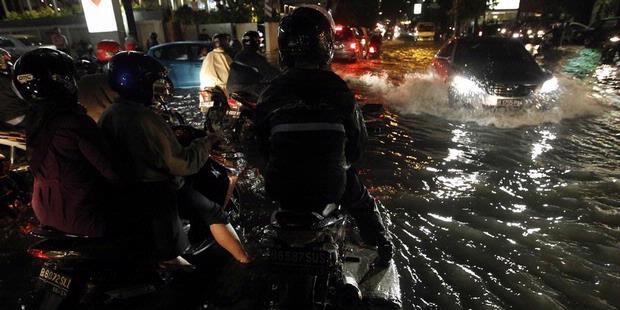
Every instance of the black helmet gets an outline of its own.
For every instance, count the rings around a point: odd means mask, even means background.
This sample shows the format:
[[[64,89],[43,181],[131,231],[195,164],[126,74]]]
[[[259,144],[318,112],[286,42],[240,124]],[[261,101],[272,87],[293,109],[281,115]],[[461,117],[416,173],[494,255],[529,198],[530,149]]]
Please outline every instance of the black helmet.
[[[296,9],[289,15],[282,19],[279,26],[278,39],[281,60],[285,65],[290,67],[294,66],[296,62],[300,61],[311,64],[322,66],[330,63],[332,59],[334,50],[334,24],[330,14],[320,7],[314,6],[303,6]]]
[[[260,39],[261,41],[260,34],[256,31],[247,31],[243,36],[242,41],[243,47],[244,49],[248,49],[256,51],[260,48]]]
[[[0,76],[10,76],[12,71],[12,66],[13,66],[12,62],[12,58],[9,52],[1,48],[0,49]]]
[[[39,48],[22,55],[17,61],[14,66],[13,83],[18,93],[24,100],[31,101],[45,100],[60,103],[73,103],[77,102],[77,95],[76,72],[73,60],[70,56],[63,52],[54,49],[44,48]]]
[[[230,41],[229,40],[229,35],[224,33],[218,33],[220,34],[215,34],[212,39],[213,46],[214,48],[218,48],[219,47],[224,48],[228,47],[226,42]]]
[[[152,104],[154,97],[154,87],[158,88],[163,79],[166,83],[170,83],[167,77],[167,72],[164,66],[152,57],[143,54],[139,52],[120,52],[111,58],[109,65],[108,81],[111,88],[117,92],[122,98],[146,104]]]

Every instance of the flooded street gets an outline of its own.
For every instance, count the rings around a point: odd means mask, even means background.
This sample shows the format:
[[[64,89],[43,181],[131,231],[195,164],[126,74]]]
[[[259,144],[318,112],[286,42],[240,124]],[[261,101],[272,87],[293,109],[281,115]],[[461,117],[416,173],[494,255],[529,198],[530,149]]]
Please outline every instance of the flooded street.
[[[448,104],[447,86],[429,73],[428,67],[439,46],[432,44],[391,43],[386,45],[382,59],[351,64],[334,64],[334,70],[346,80],[364,107],[370,139],[360,166],[362,178],[376,197],[380,198],[396,244],[395,259],[400,275],[403,309],[620,309],[620,95],[620,72],[616,67],[598,66],[598,52],[578,48],[568,49],[560,61],[551,67],[560,82],[560,94],[550,109],[501,112],[455,109]],[[4,226],[0,249],[0,309],[14,309],[16,300],[34,283],[31,276],[37,269],[24,254],[29,240],[15,230],[21,225]],[[200,124],[202,116],[193,101],[185,99],[174,105],[194,124]],[[251,212],[243,222],[256,228],[256,223],[268,221],[269,212]],[[244,209],[260,207],[261,201],[253,200]]]
[[[479,309],[525,308],[536,309],[620,309],[620,111],[616,96],[618,86],[617,69],[586,63],[594,56],[584,52],[569,55],[555,69],[560,82],[561,94],[551,109],[544,111],[496,112],[455,110],[448,105],[446,86],[432,77],[426,70],[437,47],[430,45],[401,45],[387,47],[383,65],[335,65],[335,70],[344,77],[356,91],[361,102],[385,104],[386,112],[370,113],[368,126],[371,138],[363,164],[366,182],[383,202],[398,247],[396,260],[400,271],[404,308]]]

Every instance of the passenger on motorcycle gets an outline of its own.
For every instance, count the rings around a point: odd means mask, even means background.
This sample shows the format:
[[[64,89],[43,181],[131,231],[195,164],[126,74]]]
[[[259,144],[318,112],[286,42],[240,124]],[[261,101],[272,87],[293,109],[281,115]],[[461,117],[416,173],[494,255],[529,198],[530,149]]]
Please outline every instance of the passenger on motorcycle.
[[[363,241],[378,248],[379,259],[374,263],[379,266],[388,266],[392,255],[392,243],[388,232],[384,225],[375,200],[360,181],[355,168],[350,166],[360,158],[367,134],[361,111],[346,83],[329,68],[334,49],[334,25],[330,15],[319,7],[299,7],[281,20],[278,39],[281,62],[287,69],[263,92],[258,101],[256,118],[257,134],[267,157],[265,172],[266,189],[270,196],[281,203],[281,208],[321,212],[329,203],[340,203],[356,221]]]
[[[273,79],[279,74],[279,70],[270,65],[264,56],[259,53],[260,45],[260,36],[258,32],[254,31],[249,31],[244,34],[242,42],[243,46],[243,50],[236,55],[233,62],[230,67],[230,71],[227,83],[227,89],[229,93],[247,93],[258,97],[267,83]]]
[[[152,107],[155,87],[168,82],[165,68],[153,58],[136,52],[121,52],[112,58],[110,63],[109,84],[119,95],[119,99],[105,111],[99,122],[104,134],[105,139],[114,151],[113,160],[122,181],[129,185],[125,193],[127,197],[131,197],[127,218],[139,219],[135,224],[143,229],[154,251],[154,255],[162,260],[161,265],[189,267],[189,263],[180,256],[187,247],[187,238],[181,229],[177,207],[178,191],[184,184],[183,176],[187,176],[197,173],[203,166],[209,157],[212,146],[221,139],[212,133],[206,137],[194,140],[190,146],[186,147],[181,146],[172,130],[160,115]],[[219,206],[205,204],[191,192],[190,205],[185,207],[194,209],[210,229],[217,242],[230,252],[238,261],[245,262],[249,260],[236,234]],[[181,193],[187,194],[187,189]]]
[[[65,53],[53,49],[41,48],[24,54],[15,64],[13,84],[19,96],[31,105],[31,109],[26,118],[26,140],[30,170],[34,177],[32,204],[36,217],[42,225],[52,227],[65,233],[95,237],[103,236],[107,231],[104,213],[107,212],[105,179],[114,181],[117,177],[104,150],[102,137],[94,121],[86,115],[84,108],[78,104],[77,89],[73,59]]]
[[[2,126],[11,127],[23,125],[23,122],[26,114],[29,109],[29,104],[19,98],[13,90],[11,84],[11,80],[13,68],[12,58],[9,52],[0,48],[0,121]]]

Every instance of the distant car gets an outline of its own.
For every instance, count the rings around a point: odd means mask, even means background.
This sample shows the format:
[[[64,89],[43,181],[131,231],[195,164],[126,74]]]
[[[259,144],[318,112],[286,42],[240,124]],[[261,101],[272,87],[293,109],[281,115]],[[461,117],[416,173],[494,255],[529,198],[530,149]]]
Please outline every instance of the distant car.
[[[25,35],[0,35],[0,48],[7,50],[15,59],[27,52],[39,48],[49,48],[56,49],[55,45],[50,45],[44,44],[39,40],[33,36]]]
[[[414,35],[416,41],[433,41],[435,38],[435,30],[436,32],[435,24],[431,22],[419,22],[416,26],[415,28]]]
[[[433,61],[432,65],[436,73],[449,84],[449,103],[455,107],[520,109],[535,104],[539,104],[550,100],[534,100],[557,94],[558,80],[540,67],[519,41],[508,38],[494,37],[464,37],[451,40],[438,52]]]
[[[594,23],[587,29],[583,31],[583,42],[585,46],[590,47],[599,47],[605,43],[616,33],[620,31],[620,17],[609,18],[600,20]]]
[[[204,58],[208,52],[212,51],[212,45],[210,42],[198,41],[183,41],[161,44],[150,48],[147,54],[158,60],[168,69],[170,78],[175,88],[196,88],[200,87],[200,71]]]
[[[339,60],[356,61],[359,59],[363,58],[362,49],[361,43],[359,39],[359,35],[358,31],[354,28],[349,26],[337,25],[335,31],[334,59]]]

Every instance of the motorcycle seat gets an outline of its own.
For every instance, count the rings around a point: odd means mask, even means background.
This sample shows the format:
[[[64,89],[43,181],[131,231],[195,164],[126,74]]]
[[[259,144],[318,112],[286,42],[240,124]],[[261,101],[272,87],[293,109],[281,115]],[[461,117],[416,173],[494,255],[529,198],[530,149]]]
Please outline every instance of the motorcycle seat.
[[[101,238],[99,237],[95,237],[80,235],[66,233],[49,226],[39,226],[31,231],[30,234],[38,238],[51,239],[57,240],[61,239],[78,240],[93,240]]]
[[[288,230],[315,230],[327,227],[339,222],[342,218],[341,214],[338,212],[339,208],[336,204],[328,204],[320,214],[316,212],[297,211],[282,209],[276,211],[272,214],[271,223],[278,228]]]

